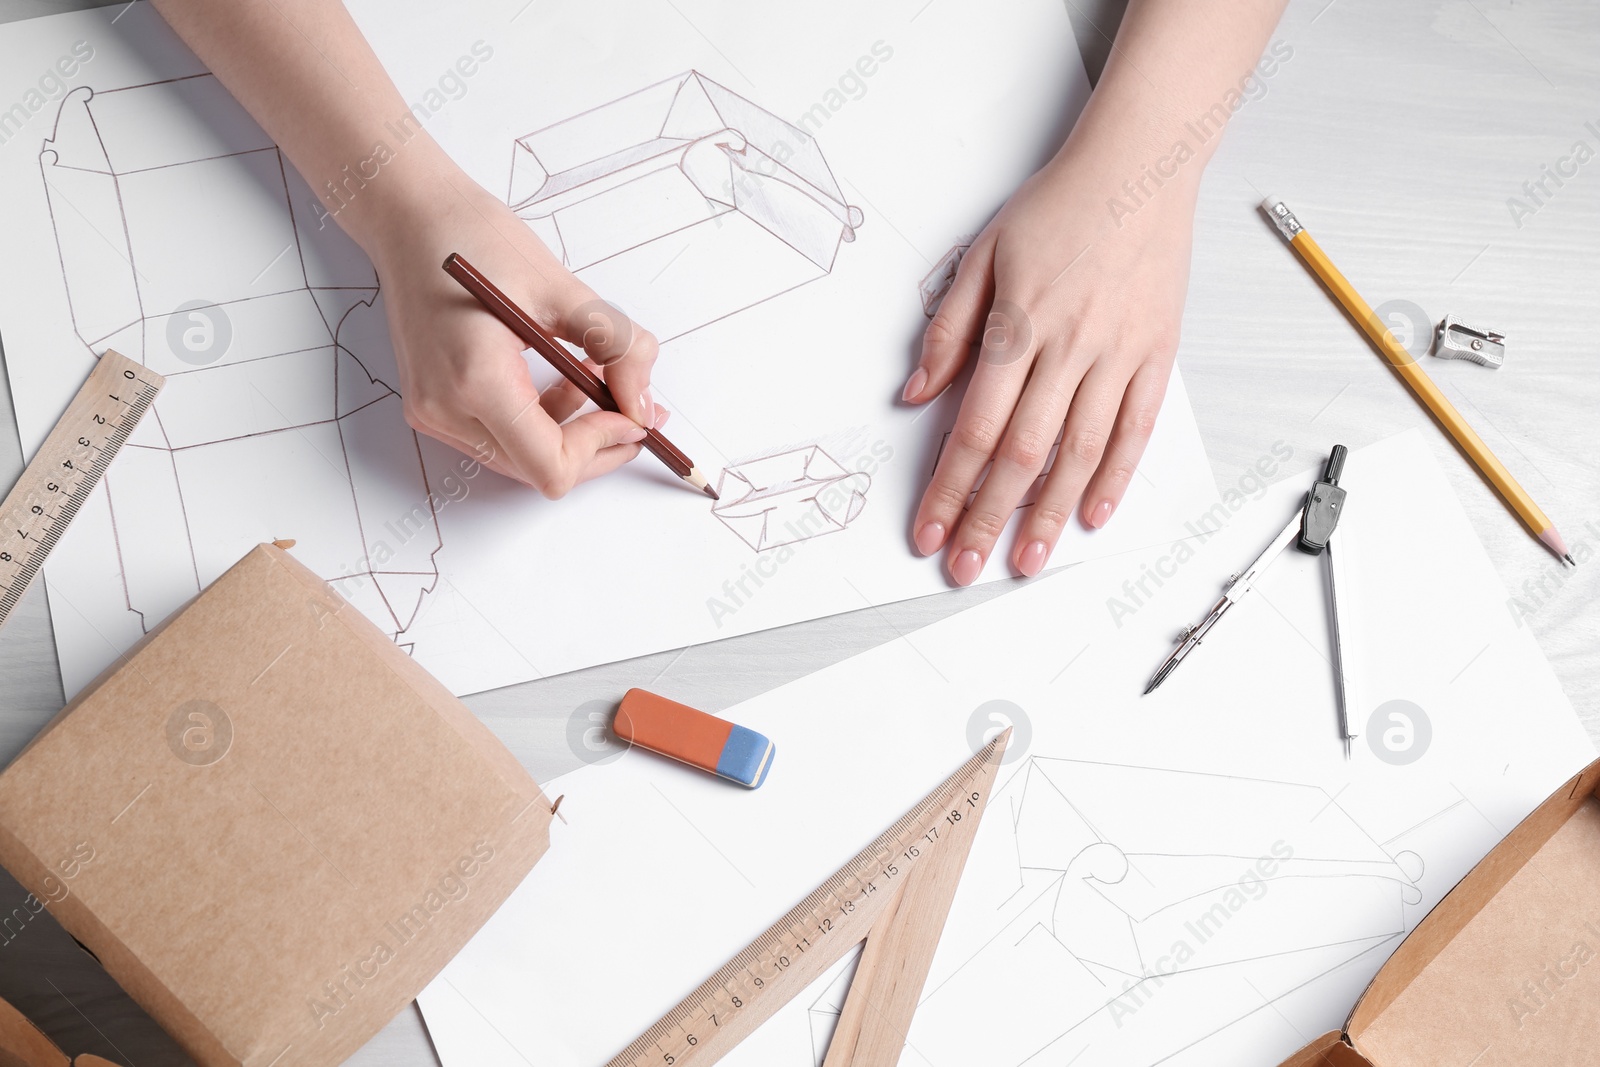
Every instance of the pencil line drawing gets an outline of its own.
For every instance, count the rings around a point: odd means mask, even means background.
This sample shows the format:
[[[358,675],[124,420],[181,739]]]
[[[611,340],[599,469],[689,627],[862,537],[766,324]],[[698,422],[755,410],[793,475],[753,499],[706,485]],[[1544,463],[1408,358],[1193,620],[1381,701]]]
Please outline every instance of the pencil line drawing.
[[[230,566],[248,545],[264,539],[295,538],[296,555],[401,642],[438,575],[433,557],[443,546],[418,440],[403,418],[377,277],[355,245],[316,208],[318,198],[211,74],[109,90],[80,87],[65,96],[39,161],[75,332],[91,356],[112,347],[168,377],[166,387],[104,481],[127,608],[147,631]]]
[[[819,446],[813,445],[735,464],[723,469],[717,487],[720,500],[712,506],[712,513],[757,554],[843,530],[862,512],[872,480],[866,472],[847,470]]]
[[[813,136],[693,69],[515,139],[507,202],[574,273],[653,330],[665,342],[830,274],[842,244],[853,241],[864,215],[848,203]]]
[[[1205,1041],[1258,1013],[1272,1013],[1272,1003],[1365,958],[1374,968],[1421,916],[1423,861],[1416,851],[1379,844],[1323,788],[1298,783],[1032,756],[995,792],[968,865],[973,895],[958,899],[943,937],[955,951],[930,974],[907,1044],[940,1050],[954,1062],[982,1062],[998,1067],[1070,1063],[1077,1067],[1162,1063],[1204,1053]],[[848,987],[848,967],[835,975],[808,1007],[814,1060],[819,1066]],[[974,1016],[1002,1024],[972,1028]]]
[[[933,319],[954,281],[961,261],[970,247],[970,242],[956,244],[945,253],[919,283],[919,293],[925,318]]]
[[[1016,506],[1017,509],[1029,507],[1036,502],[1038,494],[1057,459],[1065,428],[1064,427],[1057,434],[1045,459],[1042,469],[1027,488]],[[992,461],[984,465],[973,488],[967,496],[966,506],[971,506],[991,471]],[[948,445],[951,431],[943,433],[927,477],[932,478],[943,452]]]

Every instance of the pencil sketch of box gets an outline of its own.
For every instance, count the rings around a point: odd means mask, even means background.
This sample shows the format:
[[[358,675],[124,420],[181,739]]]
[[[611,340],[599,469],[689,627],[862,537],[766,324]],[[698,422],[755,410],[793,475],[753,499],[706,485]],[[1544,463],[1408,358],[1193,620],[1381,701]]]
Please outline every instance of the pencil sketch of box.
[[[717,485],[720,500],[712,509],[714,515],[758,553],[842,530],[861,513],[872,480],[865,472],[849,472],[819,447],[811,446],[727,467]]]
[[[112,347],[166,376],[166,385],[103,481],[126,606],[146,631],[199,593],[253,545],[287,535],[298,540],[297,555],[401,643],[438,579],[434,558],[443,543],[416,433],[406,424],[377,276],[360,250],[330,219],[302,178],[214,76],[205,73],[108,91],[81,86],[66,95],[38,156],[74,328],[83,345],[78,360]]]
[[[859,208],[848,204],[812,135],[692,70],[523,136],[515,141],[508,202],[569,269],[666,341],[829,274],[842,243],[852,241],[864,217]]]

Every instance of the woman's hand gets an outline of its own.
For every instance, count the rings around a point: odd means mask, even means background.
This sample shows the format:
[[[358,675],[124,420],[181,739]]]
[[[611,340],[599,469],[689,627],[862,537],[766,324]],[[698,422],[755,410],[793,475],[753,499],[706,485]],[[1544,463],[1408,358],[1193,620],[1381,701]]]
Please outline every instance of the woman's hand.
[[[1044,566],[1075,509],[1086,527],[1100,528],[1110,519],[1131,480],[1159,411],[1177,347],[1188,277],[1196,175],[1180,171],[1158,188],[1148,179],[1143,204],[1130,212],[1112,212],[1113,196],[1132,210],[1131,200],[1121,183],[1143,177],[1136,153],[1106,153],[1070,142],[1050,164],[1023,184],[964,255],[955,279],[925,335],[919,366],[911,373],[903,398],[910,403],[927,403],[957,377],[976,347],[979,355],[947,445],[913,522],[913,538],[917,549],[926,556],[945,548],[950,576],[964,587],[977,579],[1014,511],[1047,462],[1059,435],[1059,452],[1032,507],[1025,511],[1010,561],[1022,575],[1035,576]]]
[[[414,428],[455,446],[497,471],[557,498],[585,479],[611,471],[637,455],[645,429],[666,417],[649,396],[649,377],[657,343],[565,270],[513,211],[467,178],[424,129],[397,138],[396,115],[409,117],[408,107],[345,7],[336,0],[277,0],[266,6],[215,0],[156,0],[160,12],[286,153],[313,190],[329,190],[322,202],[335,221],[360,244],[376,267],[384,294],[407,419]],[[572,418],[586,398],[565,380],[541,394],[533,387],[519,340],[444,272],[441,265],[450,251],[459,251],[556,336],[581,347],[606,380],[622,412],[593,412]],[[347,186],[354,160],[372,161],[376,147],[389,150],[377,175]]]
[[[412,184],[377,207],[384,217],[365,240],[383,288],[407,421],[416,429],[470,454],[493,469],[558,499],[579,482],[612,471],[637,456],[647,426],[661,425],[668,413],[653,403],[648,378],[658,352],[655,337],[635,325],[564,268],[519,217],[447,162],[440,160],[423,176],[397,174],[392,177]],[[623,413],[594,411],[570,419],[587,399],[566,379],[541,393],[532,384],[521,341],[441,269],[451,251],[461,252],[551,333],[585,350],[588,364],[605,378]]]

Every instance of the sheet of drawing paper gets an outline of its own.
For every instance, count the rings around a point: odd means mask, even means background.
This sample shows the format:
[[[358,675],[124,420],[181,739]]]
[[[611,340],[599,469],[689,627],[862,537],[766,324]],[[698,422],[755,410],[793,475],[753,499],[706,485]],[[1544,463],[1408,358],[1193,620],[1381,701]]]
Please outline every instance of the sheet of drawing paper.
[[[1289,549],[1157,692],[1140,694],[1180,627],[1202,616],[1227,576],[1258,554],[1295,512],[1312,476],[1283,481],[1234,514],[1220,507],[1207,536],[1072,568],[733,708],[728,716],[773,738],[778,750],[766,785],[750,793],[636,750],[549,783],[567,798],[549,856],[423,996],[424,1015],[447,1067],[524,1064],[600,1067],[904,812],[1003,724],[1015,729],[900,1062],[927,1066],[1274,1064],[1310,1037],[1339,1025],[1366,981],[1427,910],[1519,820],[1594,753],[1532,636],[1506,610],[1506,593],[1421,435],[1413,431],[1351,454],[1342,481],[1350,495],[1334,545],[1347,553],[1358,737],[1348,763],[1337,733],[1323,560]],[[848,983],[848,966],[827,974],[722,1062],[746,1067],[810,1067],[819,1064]],[[1425,553],[1395,531],[1429,529]]]
[[[1063,7],[1048,0],[949,6],[843,0],[755,11],[733,0],[478,1],[449,5],[361,0],[350,5],[412,106],[380,146],[353,146],[350,167],[310,186],[147,5],[60,15],[0,27],[0,101],[21,101],[0,118],[0,181],[8,243],[0,271],[0,324],[25,448],[35,449],[100,350],[115,348],[167,374],[169,386],[50,561],[46,575],[66,689],[70,694],[259,541],[280,538],[458,693],[947,589],[941,563],[909,548],[909,521],[955,415],[955,392],[923,412],[897,403],[921,336],[964,243],[1061,141],[1089,91]],[[555,504],[501,479],[406,426],[378,278],[330,214],[369,191],[422,126],[507,204],[580,276],[662,338],[656,397],[675,413],[669,433],[721,490],[717,505],[687,489],[649,456]],[[1168,540],[1217,498],[1181,380],[1175,375],[1154,439],[1115,522],[1095,534],[1072,526],[1054,556],[1060,564]],[[1007,575],[1008,537],[986,577]],[[593,609],[625,589],[628,611]],[[539,382],[554,373],[530,356]]]

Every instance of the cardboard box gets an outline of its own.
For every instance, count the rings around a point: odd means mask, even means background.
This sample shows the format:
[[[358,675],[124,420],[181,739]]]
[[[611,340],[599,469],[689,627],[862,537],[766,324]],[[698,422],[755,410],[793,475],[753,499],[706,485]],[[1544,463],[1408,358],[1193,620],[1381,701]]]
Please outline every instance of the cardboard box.
[[[1530,1064],[1573,1065],[1594,1062],[1593,1042],[1600,1029],[1600,763],[1598,759],[1534,811],[1433,909],[1386,962],[1356,1004],[1342,1032],[1326,1033],[1285,1061],[1282,1067],[1433,1067],[1440,1064],[1471,1064],[1475,1067],[1526,1067]]]
[[[203,1067],[335,1064],[345,1059],[415,997],[513,890],[547,847],[551,804],[514,758],[462,704],[329,586],[277,546],[262,545],[247,555],[71,702],[0,776],[0,860]]]

